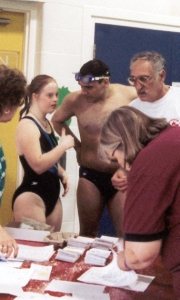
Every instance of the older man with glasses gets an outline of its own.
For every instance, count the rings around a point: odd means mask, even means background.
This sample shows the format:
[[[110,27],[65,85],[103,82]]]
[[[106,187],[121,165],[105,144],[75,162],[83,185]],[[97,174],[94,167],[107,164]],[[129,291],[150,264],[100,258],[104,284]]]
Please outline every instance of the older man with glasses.
[[[130,76],[128,79],[129,84],[135,88],[139,97],[128,104],[134,107],[151,117],[158,118],[166,118],[168,122],[172,125],[176,126],[180,126],[180,88],[173,86],[169,86],[165,84],[166,72],[166,62],[163,56],[157,52],[151,51],[136,53],[132,58],[130,62]],[[124,175],[123,170],[118,170],[112,178],[112,182],[114,187],[119,190],[122,190],[121,179]]]
[[[56,130],[60,135],[62,127],[65,127],[67,134],[72,134],[75,139],[75,148],[77,155],[77,159],[80,166],[79,173],[79,179],[77,191],[77,201],[80,225],[80,234],[84,236],[89,236],[96,237],[98,229],[98,225],[105,206],[108,208],[111,217],[116,229],[118,237],[122,235],[122,218],[125,195],[114,188],[111,181],[112,174],[118,169],[118,164],[113,162],[110,164],[103,162],[99,159],[97,151],[100,132],[104,122],[113,110],[123,105],[128,105],[128,103],[137,97],[135,88],[120,84],[110,84],[110,71],[108,66],[100,60],[93,59],[87,62],[80,68],[79,72],[75,73],[75,79],[80,86],[80,90],[71,93],[67,95],[62,104],[57,110],[52,119]],[[74,115],[77,119],[81,142],[77,137],[76,138],[64,122]],[[124,185],[124,179],[121,179],[121,185]]]
[[[131,60],[130,65],[131,76],[128,79],[129,84],[135,87],[139,97],[130,103],[130,105],[138,109],[150,117],[154,117],[159,118],[164,117],[172,124],[180,126],[180,88],[173,86],[169,86],[165,84],[166,72],[166,62],[162,55],[158,53],[154,52],[144,52],[136,54]]]

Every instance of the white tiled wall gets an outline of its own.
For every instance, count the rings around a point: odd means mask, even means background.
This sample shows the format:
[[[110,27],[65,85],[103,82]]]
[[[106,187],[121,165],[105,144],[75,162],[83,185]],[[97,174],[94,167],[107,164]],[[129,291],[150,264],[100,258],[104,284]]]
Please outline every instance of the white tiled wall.
[[[164,15],[169,16],[170,10],[174,11],[173,15],[178,17],[177,10],[177,2],[161,1],[157,0],[155,5],[151,2],[151,6],[147,1],[139,0],[130,1],[130,0],[118,1],[83,0],[79,1],[73,0],[66,0],[62,1],[47,1],[43,7],[43,24],[42,33],[41,56],[41,64],[40,68],[41,72],[52,74],[58,80],[59,86],[68,86],[70,91],[78,90],[78,86],[73,77],[72,72],[78,71],[82,64],[92,58],[93,52],[94,28],[95,19],[99,22],[104,22],[115,23],[114,16],[116,19],[127,18],[128,23],[133,18],[139,18],[145,22],[148,18],[156,20],[155,14],[161,14],[161,18],[157,20],[164,20]],[[76,207],[76,193],[78,168],[75,153],[72,149],[67,152],[67,170],[70,176],[71,188],[69,193],[63,200],[64,213],[62,230],[78,231],[78,221]],[[78,132],[75,120],[71,124],[71,128],[73,132],[78,134]],[[102,17],[107,16],[111,17],[109,21]]]
[[[28,0],[21,1],[15,0],[1,0],[0,7],[11,10],[24,12],[27,16],[27,20],[25,28],[26,36],[26,53],[24,65],[24,69],[29,82],[35,74],[44,73],[51,75],[57,80],[59,87],[68,87],[70,91],[78,90],[78,86],[74,79],[72,72],[78,71],[82,64],[91,59],[93,54],[94,28],[96,23],[102,23],[118,25],[133,26],[165,30],[180,31],[180,9],[179,0],[158,0],[154,1],[134,0],[103,0],[38,0],[32,2]],[[76,161],[76,156],[74,150],[67,150],[67,171],[69,175],[71,187],[69,193],[63,200],[63,205],[64,211],[62,231],[78,231],[79,227],[77,214],[76,199],[76,190],[78,178],[78,167]],[[71,124],[71,129],[78,134],[77,124],[74,118]]]

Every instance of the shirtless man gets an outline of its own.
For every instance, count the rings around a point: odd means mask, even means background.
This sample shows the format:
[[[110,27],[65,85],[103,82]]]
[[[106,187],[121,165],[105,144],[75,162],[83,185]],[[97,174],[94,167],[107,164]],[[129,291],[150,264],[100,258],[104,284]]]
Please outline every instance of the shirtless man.
[[[123,105],[128,105],[131,101],[137,97],[134,87],[127,86],[119,84],[110,84],[110,72],[108,66],[103,62],[99,60],[90,60],[82,66],[79,72],[75,74],[75,78],[82,89],[67,95],[62,104],[56,111],[52,119],[56,132],[61,135],[62,127],[65,127],[67,134],[71,134],[75,139],[75,149],[77,153],[77,160],[80,166],[79,175],[79,179],[77,191],[77,202],[80,225],[80,235],[97,237],[98,224],[105,206],[106,205],[117,232],[117,236],[122,236],[122,220],[125,194],[117,190],[112,186],[111,177],[118,167],[116,163],[109,164],[101,161],[98,157],[97,151],[101,128],[108,115],[115,109]],[[81,143],[74,135],[64,122],[70,118],[76,116],[80,135]],[[122,185],[125,184],[122,177]]]

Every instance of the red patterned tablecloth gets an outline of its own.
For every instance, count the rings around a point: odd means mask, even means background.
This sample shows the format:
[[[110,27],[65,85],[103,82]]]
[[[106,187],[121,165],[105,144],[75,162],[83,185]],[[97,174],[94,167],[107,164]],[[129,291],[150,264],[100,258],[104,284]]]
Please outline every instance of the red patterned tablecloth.
[[[177,300],[173,293],[172,283],[170,274],[162,265],[160,256],[153,265],[143,270],[138,271],[138,274],[142,274],[151,276],[155,276],[155,278],[149,286],[144,292],[136,292],[118,288],[106,287],[104,292],[109,294],[111,300],[173,300]],[[84,264],[84,256],[78,259],[77,263],[71,263],[55,260],[56,253],[48,262],[44,262],[43,265],[51,266],[53,267],[49,281],[30,280],[28,284],[22,289],[25,291],[43,293],[45,288],[53,278],[54,279],[70,281],[77,281],[77,278],[90,268],[92,266]],[[18,243],[37,246],[46,245],[42,243],[32,242],[18,241]],[[12,300],[16,297],[10,295],[0,294],[0,300]],[[51,295],[59,297],[65,295],[62,293],[47,292]],[[25,268],[29,268],[31,263],[24,261],[22,267]]]

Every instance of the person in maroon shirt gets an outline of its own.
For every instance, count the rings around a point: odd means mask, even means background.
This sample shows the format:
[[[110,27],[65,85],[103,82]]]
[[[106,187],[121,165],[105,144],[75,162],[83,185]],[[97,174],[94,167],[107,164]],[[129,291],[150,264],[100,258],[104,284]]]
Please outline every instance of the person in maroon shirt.
[[[147,116],[135,108],[127,106],[124,106],[112,112],[102,129],[99,147],[99,156],[102,160],[109,161],[118,161],[119,165],[128,172],[127,194],[125,203],[123,227],[124,235],[124,250],[118,254],[118,264],[121,269],[126,271],[145,268],[152,264],[159,254],[161,253],[164,264],[172,274],[174,291],[180,300],[180,126],[172,126],[164,119],[156,119]]]

